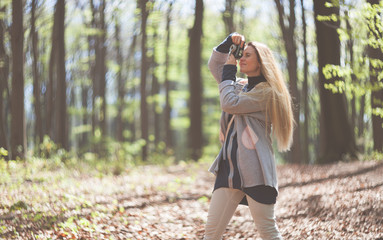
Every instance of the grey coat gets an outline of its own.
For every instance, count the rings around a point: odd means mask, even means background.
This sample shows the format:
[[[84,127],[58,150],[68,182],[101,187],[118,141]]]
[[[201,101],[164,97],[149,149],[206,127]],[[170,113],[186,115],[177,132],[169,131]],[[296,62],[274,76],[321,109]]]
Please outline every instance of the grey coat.
[[[240,80],[235,81],[227,80],[221,82],[223,66],[225,64],[228,54],[218,52],[214,49],[209,61],[208,66],[213,76],[219,84],[220,101],[222,112],[220,123],[220,140],[223,145],[230,125],[234,122],[234,126],[233,131],[237,133],[238,148],[237,155],[237,162],[242,184],[242,188],[263,185],[271,186],[278,190],[276,169],[275,162],[270,135],[271,129],[271,125],[266,123],[266,116],[265,109],[267,96],[259,96],[264,92],[259,89],[266,88],[270,88],[270,85],[266,82],[261,83],[248,92],[242,92],[243,85]],[[222,156],[227,156],[225,152],[225,146],[222,147],[218,155],[208,171],[217,174],[219,166],[219,161],[222,161]],[[229,114],[232,114],[235,121],[228,122]]]

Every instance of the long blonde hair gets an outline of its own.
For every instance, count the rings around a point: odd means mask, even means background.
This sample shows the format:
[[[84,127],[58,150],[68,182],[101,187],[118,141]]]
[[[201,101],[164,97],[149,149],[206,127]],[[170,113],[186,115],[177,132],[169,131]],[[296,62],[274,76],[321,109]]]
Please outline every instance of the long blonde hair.
[[[268,117],[271,117],[272,132],[277,141],[279,151],[288,151],[292,144],[293,138],[294,120],[291,97],[281,72],[277,65],[272,53],[270,49],[264,44],[255,41],[248,43],[248,45],[254,47],[258,55],[261,66],[261,72],[271,87],[264,89],[268,92],[266,95],[270,96],[267,102],[266,109],[266,122]]]

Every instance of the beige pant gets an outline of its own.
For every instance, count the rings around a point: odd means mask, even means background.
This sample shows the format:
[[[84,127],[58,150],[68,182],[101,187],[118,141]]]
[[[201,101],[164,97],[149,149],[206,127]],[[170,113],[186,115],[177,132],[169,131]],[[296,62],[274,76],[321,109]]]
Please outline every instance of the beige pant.
[[[245,195],[245,193],[237,189],[219,188],[213,192],[208,213],[208,217],[205,229],[205,235],[204,240],[220,240],[238,205]],[[262,204],[257,202],[250,197],[246,195],[251,214],[261,238],[264,240],[281,240],[282,238],[275,221],[274,210],[274,204]]]

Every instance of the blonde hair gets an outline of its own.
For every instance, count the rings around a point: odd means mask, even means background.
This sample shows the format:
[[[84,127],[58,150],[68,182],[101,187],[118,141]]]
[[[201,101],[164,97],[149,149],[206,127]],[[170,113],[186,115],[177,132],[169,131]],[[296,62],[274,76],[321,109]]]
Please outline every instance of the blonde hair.
[[[265,94],[268,98],[266,108],[266,123],[269,116],[271,118],[272,132],[277,141],[279,151],[288,151],[292,145],[293,139],[294,120],[291,97],[281,72],[278,67],[271,51],[265,44],[253,41],[247,44],[254,47],[258,55],[261,67],[261,72],[267,81],[267,82],[270,87],[262,88]]]

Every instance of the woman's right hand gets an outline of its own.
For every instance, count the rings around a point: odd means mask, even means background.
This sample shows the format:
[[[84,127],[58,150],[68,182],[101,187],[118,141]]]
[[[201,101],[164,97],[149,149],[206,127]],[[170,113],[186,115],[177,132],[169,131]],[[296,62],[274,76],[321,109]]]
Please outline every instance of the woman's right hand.
[[[238,33],[234,32],[229,35],[218,45],[216,49],[218,52],[225,53],[229,53],[231,45],[233,44],[232,37],[233,36],[239,35]]]

